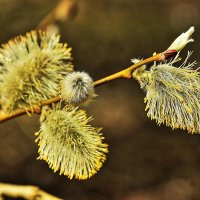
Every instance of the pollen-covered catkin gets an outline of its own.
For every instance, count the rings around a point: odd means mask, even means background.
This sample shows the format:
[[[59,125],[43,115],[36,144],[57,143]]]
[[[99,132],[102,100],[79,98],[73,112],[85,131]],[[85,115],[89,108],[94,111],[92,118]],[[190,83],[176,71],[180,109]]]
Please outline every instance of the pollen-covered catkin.
[[[76,106],[81,104],[85,104],[89,102],[96,96],[95,93],[93,83],[93,81],[89,74],[85,72],[81,72],[75,71],[74,72],[67,74],[61,82],[61,98],[65,100],[68,103]]]
[[[103,143],[104,138],[100,132],[101,129],[93,127],[87,123],[91,121],[91,117],[87,118],[85,111],[84,111],[69,105],[65,106],[62,110],[60,104],[53,107],[53,109],[49,109],[44,108],[41,117],[41,125],[40,130],[35,134],[38,136],[37,140],[39,147],[39,155],[38,159],[45,160],[54,171],[54,172],[58,171],[62,174],[66,175],[70,179],[74,178],[82,180],[89,178],[95,174],[101,167],[103,163],[106,159],[106,154],[108,151],[107,144]]]
[[[55,34],[51,35],[45,32],[37,32],[33,31],[25,35],[27,36],[20,36],[15,38],[11,40],[0,49],[1,76],[0,77],[0,100],[2,108],[5,112],[10,112],[18,108],[23,108],[27,106],[31,106],[39,101],[45,100],[58,95],[59,91],[59,86],[60,82],[66,74],[72,71],[73,67],[71,63],[71,48],[67,48],[67,44],[63,44],[59,42],[59,36]]]
[[[195,63],[187,64],[188,56],[183,64],[179,67],[175,67],[173,64],[179,60],[178,54],[175,59],[167,63],[155,65],[151,67],[150,71],[144,70],[143,74],[133,74],[133,77],[138,80],[142,87],[146,93],[145,102],[146,104],[147,116],[151,118],[156,120],[158,124],[164,123],[168,126],[170,126],[174,129],[176,128],[180,128],[192,133],[200,133],[200,73],[192,67],[196,64]]]

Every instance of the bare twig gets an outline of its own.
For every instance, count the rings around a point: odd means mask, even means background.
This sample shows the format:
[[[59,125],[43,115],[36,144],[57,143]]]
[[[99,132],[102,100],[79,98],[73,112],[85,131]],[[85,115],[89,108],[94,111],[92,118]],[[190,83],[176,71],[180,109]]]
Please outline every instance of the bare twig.
[[[172,57],[172,56],[176,54],[176,51],[172,50],[167,50],[167,51],[160,53],[157,54],[133,65],[119,72],[115,73],[111,75],[96,81],[93,83],[95,87],[96,87],[111,81],[117,79],[121,78],[130,79],[132,78],[132,72],[136,69],[142,66],[142,65],[150,63],[156,61],[160,62]],[[26,113],[36,113],[40,114],[42,106],[46,105],[50,105],[53,103],[59,102],[61,100],[60,97],[56,97],[46,100],[43,101],[31,107],[28,107],[24,109],[18,109],[14,111],[11,113],[5,113],[2,111],[0,111],[0,122],[6,121],[15,117],[22,115]]]
[[[37,29],[46,30],[48,27],[49,26],[58,22],[62,22],[66,20],[70,17],[72,16],[74,8],[76,7],[78,0],[60,0],[54,9],[42,20],[41,21],[38,26]]]
[[[10,184],[0,183],[0,200],[3,200],[3,196],[6,196],[16,198],[23,198],[29,200],[61,200],[61,198],[59,198],[50,194],[47,193],[36,186],[26,185],[18,185]]]

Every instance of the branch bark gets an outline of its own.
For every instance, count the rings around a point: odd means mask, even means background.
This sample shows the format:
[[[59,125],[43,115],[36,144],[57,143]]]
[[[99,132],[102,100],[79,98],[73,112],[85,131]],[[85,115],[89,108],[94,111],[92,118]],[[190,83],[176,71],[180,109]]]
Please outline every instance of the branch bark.
[[[77,5],[78,0],[60,0],[53,10],[45,17],[43,18],[37,27],[37,29],[40,29],[45,31],[48,27],[49,26],[56,23],[65,21],[66,20],[72,16],[75,9]]]
[[[2,197],[5,196],[16,198],[23,198],[29,200],[61,200],[61,198],[59,198],[48,193],[40,189],[39,187],[30,185],[16,185],[12,184],[0,183],[0,200],[1,200],[5,199]]]

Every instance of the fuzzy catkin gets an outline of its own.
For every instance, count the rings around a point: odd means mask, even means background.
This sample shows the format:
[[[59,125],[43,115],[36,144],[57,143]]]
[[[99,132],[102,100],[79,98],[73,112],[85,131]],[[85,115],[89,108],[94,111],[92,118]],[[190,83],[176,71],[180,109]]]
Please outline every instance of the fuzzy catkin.
[[[93,127],[87,123],[92,119],[87,117],[85,111],[81,110],[72,106],[65,106],[62,110],[59,104],[53,108],[48,110],[45,108],[42,114],[41,119],[41,126],[39,132],[35,133],[38,135],[37,141],[39,146],[39,155],[38,159],[45,160],[54,171],[54,172],[58,171],[62,174],[66,175],[70,179],[74,178],[82,180],[89,178],[95,174],[101,167],[106,158],[107,148],[107,144],[103,143],[104,138],[100,132],[101,129]]]
[[[184,129],[191,133],[200,133],[200,73],[196,70],[193,69],[194,63],[186,65],[187,57],[186,61],[179,67],[173,67],[174,63],[178,60],[178,56],[174,60],[168,63],[161,64],[151,67],[150,71],[144,70],[144,72],[137,77],[134,73],[134,78],[136,78],[139,82],[146,93],[145,102],[146,104],[147,116],[151,118],[156,120],[159,125],[162,123],[172,127],[173,129],[178,128]]]
[[[2,105],[2,109],[5,111],[10,112],[18,108],[23,108],[27,106],[31,106],[39,101],[41,101],[58,95],[58,91],[60,82],[67,73],[72,71],[73,67],[71,63],[71,48],[67,48],[67,44],[63,44],[59,42],[59,35],[51,35],[47,33],[43,32],[38,32],[32,31],[24,36],[20,36],[15,38],[11,40],[0,49],[1,76],[0,79],[0,101]]]
[[[78,106],[78,105],[82,104],[86,104],[90,102],[96,95],[95,94],[93,83],[93,81],[89,74],[85,72],[74,71],[74,72],[67,74],[61,82],[61,98],[65,100],[67,103]]]

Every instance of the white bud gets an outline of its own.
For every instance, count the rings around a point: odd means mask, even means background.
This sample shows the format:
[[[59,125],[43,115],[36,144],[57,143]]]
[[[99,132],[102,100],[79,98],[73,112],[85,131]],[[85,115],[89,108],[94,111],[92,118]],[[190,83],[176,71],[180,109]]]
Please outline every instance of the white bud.
[[[91,101],[92,98],[96,96],[94,90],[93,81],[89,74],[85,72],[73,72],[66,75],[61,84],[61,98],[65,100],[70,104],[77,105],[84,104],[90,101]]]
[[[193,26],[189,28],[189,30],[184,33],[183,33],[178,37],[174,40],[174,41],[170,46],[168,49],[169,50],[173,50],[180,51],[188,44],[186,43],[193,42],[194,42],[194,39],[191,38],[191,36],[195,30],[194,27],[195,26]]]
[[[132,61],[131,62],[134,64],[139,63],[141,60],[142,62],[142,59],[134,58],[130,60]]]

